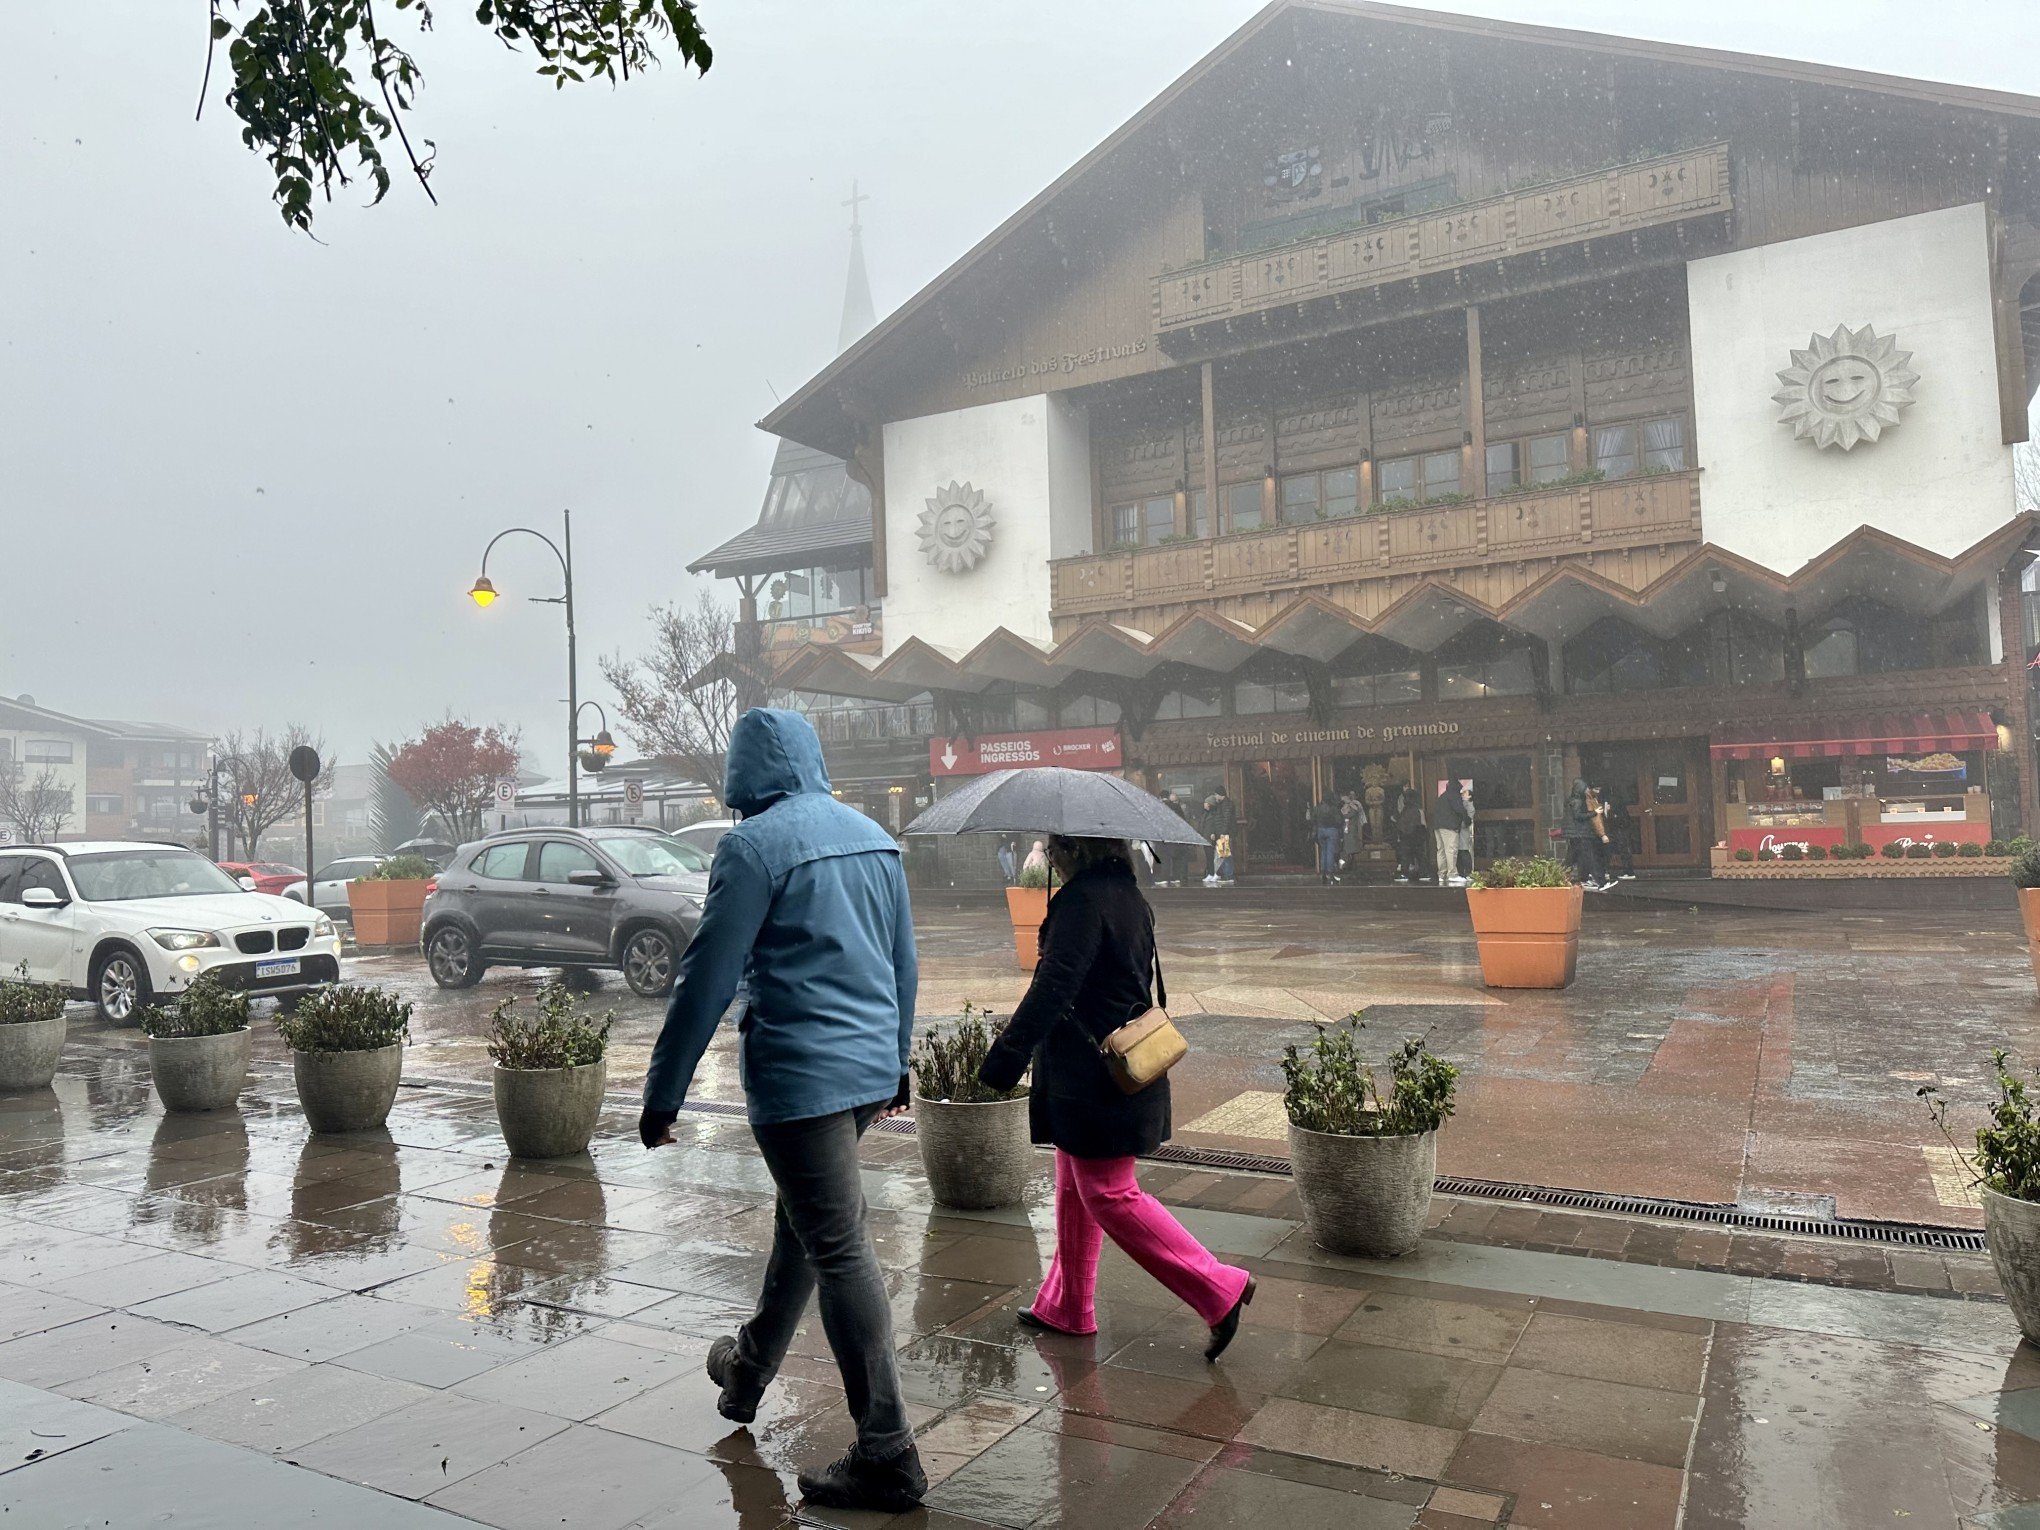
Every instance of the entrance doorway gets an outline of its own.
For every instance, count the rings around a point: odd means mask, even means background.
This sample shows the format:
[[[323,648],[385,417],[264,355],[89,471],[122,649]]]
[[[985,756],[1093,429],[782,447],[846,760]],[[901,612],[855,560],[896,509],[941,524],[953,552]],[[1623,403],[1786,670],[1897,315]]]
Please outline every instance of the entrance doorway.
[[[1248,866],[1257,871],[1308,871],[1315,862],[1308,817],[1313,800],[1313,762],[1306,760],[1252,761],[1243,767],[1243,809],[1241,826]]]
[[[1710,837],[1702,820],[1706,753],[1701,741],[1680,739],[1644,743],[1580,746],[1580,774],[1622,809],[1611,829],[1611,842],[1618,828],[1625,836],[1639,868],[1689,867],[1701,864]],[[1618,841],[1613,850],[1620,860],[1623,847]]]

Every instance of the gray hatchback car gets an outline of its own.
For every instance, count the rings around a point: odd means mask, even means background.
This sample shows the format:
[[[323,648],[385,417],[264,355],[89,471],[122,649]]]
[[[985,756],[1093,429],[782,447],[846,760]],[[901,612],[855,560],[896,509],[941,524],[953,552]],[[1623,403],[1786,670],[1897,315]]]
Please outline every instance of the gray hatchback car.
[[[420,943],[433,978],[444,989],[474,985],[490,965],[620,970],[633,993],[654,997],[671,989],[679,959],[699,923],[710,861],[699,850],[653,829],[613,826],[576,829],[554,828],[512,830],[458,848],[427,890]]]

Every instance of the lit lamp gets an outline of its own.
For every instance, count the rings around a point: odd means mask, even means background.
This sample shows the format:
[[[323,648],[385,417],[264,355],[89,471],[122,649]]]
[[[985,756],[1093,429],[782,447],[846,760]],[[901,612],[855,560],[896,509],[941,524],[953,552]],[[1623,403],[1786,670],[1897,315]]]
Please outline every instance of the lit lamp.
[[[1783,777],[1786,772],[1786,762],[1782,755],[1772,757],[1769,763],[1770,774],[1774,777]]]
[[[478,607],[487,608],[497,599],[497,592],[491,581],[484,574],[476,580],[468,593]]]
[[[1997,741],[1997,748],[2001,751],[2008,751],[2012,748],[2013,738],[2011,728],[2005,724],[1997,724],[1995,729]]]
[[[477,606],[485,609],[496,603],[498,592],[486,573],[490,553],[504,537],[521,534],[538,539],[553,553],[563,572],[563,591],[560,597],[527,597],[537,603],[556,604],[564,609],[567,643],[567,704],[569,713],[568,752],[566,761],[568,827],[580,826],[578,774],[574,767],[580,741],[577,736],[579,711],[570,512],[562,510],[562,540],[557,543],[544,534],[524,526],[511,527],[494,535],[485,547],[478,576],[467,593]]]

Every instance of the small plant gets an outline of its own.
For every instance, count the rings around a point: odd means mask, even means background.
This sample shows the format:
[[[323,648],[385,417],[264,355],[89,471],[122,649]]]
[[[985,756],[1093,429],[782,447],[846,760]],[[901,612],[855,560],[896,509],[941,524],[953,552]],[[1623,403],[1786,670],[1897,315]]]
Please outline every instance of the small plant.
[[[1377,500],[1374,506],[1375,513],[1386,513],[1416,508],[1418,502],[1409,496],[1399,495],[1391,495]]]
[[[1915,843],[1905,847],[1905,859],[1930,859],[1933,853],[1933,847],[1924,843]]]
[[[1984,854],[1984,847],[1972,842],[1963,842],[1958,849],[1958,853],[1961,858],[1981,858]]]
[[[1905,847],[1893,840],[1880,848],[1880,855],[1885,858],[1894,859],[1902,859],[1905,854]]]
[[[1483,871],[1475,872],[1468,884],[1475,889],[1562,888],[1569,885],[1570,879],[1564,863],[1549,857],[1508,857],[1496,861]]]
[[[393,856],[360,880],[392,881],[397,880],[427,880],[436,875],[437,868],[428,858],[414,854],[401,854]]]
[[[1756,854],[1757,860],[1761,862],[1775,861],[1778,857],[1777,852],[1767,847],[1759,849]]]
[[[2009,876],[2015,887],[2023,889],[2040,887],[2040,851],[2029,845],[2022,850],[2014,850],[2012,863],[2009,869]]]
[[[1938,1128],[1977,1183],[2001,1195],[2023,1201],[2040,1201],[2040,1125],[2025,1080],[2011,1070],[2009,1052],[1995,1048],[1991,1055],[1997,1098],[1989,1108],[1989,1123],[1976,1131],[1974,1157],[1960,1147],[1948,1125],[1948,1102],[1935,1085],[1921,1086],[1916,1092]]]
[[[2009,856],[2017,857],[2025,854],[2035,848],[2035,842],[2030,836],[2018,835],[2006,840],[2004,853]]]
[[[228,988],[216,974],[205,973],[196,978],[172,1006],[147,1006],[138,1012],[138,1023],[144,1035],[154,1039],[185,1039],[229,1034],[248,1028],[251,999],[247,993]]]
[[[922,1034],[910,1059],[917,1095],[926,1100],[953,1103],[984,1103],[1022,1098],[1028,1091],[1024,1085],[1005,1091],[991,1090],[978,1081],[978,1073],[999,1033],[990,1023],[990,1015],[967,1001],[955,1026]]]
[[[1798,843],[1788,843],[1781,848],[1779,855],[1780,859],[1790,862],[1796,862],[1806,858],[1806,851]]]
[[[374,1050],[406,1042],[412,1006],[379,987],[336,985],[316,990],[300,998],[294,1012],[276,1016],[276,1029],[288,1047],[297,1052],[326,1053]]]
[[[1747,848],[1741,848],[1733,851],[1733,858],[1739,862],[1754,862],[1756,853]]]
[[[1828,847],[1818,844],[1812,844],[1806,847],[1805,854],[1807,859],[1814,861],[1827,861],[1830,853]]]
[[[496,1064],[507,1069],[531,1071],[568,1068],[602,1061],[615,1015],[611,1011],[595,1022],[582,1008],[579,1000],[563,983],[556,980],[542,985],[536,997],[536,1014],[528,1018],[511,1014],[517,998],[506,998],[493,1011],[487,1031],[487,1053]]]
[[[14,978],[0,978],[0,1025],[40,1022],[58,1018],[64,1011],[65,997],[62,989],[53,985],[31,982],[28,976],[28,967],[25,960],[19,964]]]
[[[1932,854],[1938,858],[1952,858],[1958,854],[1958,847],[1954,841],[1937,841],[1931,846]]]
[[[1357,1046],[1357,1032],[1365,1026],[1362,1014],[1356,1011],[1342,1024],[1322,1027],[1306,1053],[1291,1044],[1284,1048],[1285,1105],[1290,1122],[1302,1130],[1346,1136],[1409,1136],[1437,1130],[1453,1112],[1458,1069],[1429,1051],[1424,1037],[1406,1038],[1387,1061],[1391,1089],[1384,1098],[1376,1071],[1361,1060]]]
[[[1052,884],[1052,871],[1046,864],[1023,864],[1018,876],[1017,885],[1027,889],[1049,889]]]
[[[2002,857],[2008,854],[2007,842],[2001,839],[1993,837],[1987,841],[1983,849],[1984,854],[1991,857]]]

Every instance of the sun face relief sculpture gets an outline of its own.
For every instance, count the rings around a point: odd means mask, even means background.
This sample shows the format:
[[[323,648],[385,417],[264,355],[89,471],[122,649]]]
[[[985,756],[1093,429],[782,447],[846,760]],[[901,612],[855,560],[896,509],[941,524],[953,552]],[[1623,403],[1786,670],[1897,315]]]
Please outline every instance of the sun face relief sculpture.
[[[921,550],[932,566],[945,573],[960,574],[973,569],[987,555],[993,540],[994,512],[982,493],[969,484],[952,481],[929,498],[920,516],[917,534]]]
[[[1910,369],[1912,353],[1898,350],[1894,336],[1879,337],[1869,324],[1856,331],[1842,324],[1830,336],[1812,335],[1808,349],[1792,351],[1792,366],[1776,375],[1784,386],[1771,396],[1780,406],[1780,422],[1791,426],[1796,439],[1811,439],[1819,449],[1838,445],[1846,452],[1862,440],[1877,441],[1885,428],[1898,424],[1901,411],[1914,401],[1919,375]]]

